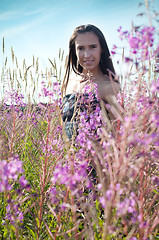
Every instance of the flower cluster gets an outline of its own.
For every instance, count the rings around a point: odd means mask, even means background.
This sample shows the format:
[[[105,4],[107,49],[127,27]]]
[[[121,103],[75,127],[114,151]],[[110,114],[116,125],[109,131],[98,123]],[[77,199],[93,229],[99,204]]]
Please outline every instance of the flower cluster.
[[[135,63],[137,66],[139,62],[148,60],[153,56],[151,55],[156,53],[150,50],[154,47],[155,28],[150,26],[140,27],[132,27],[131,31],[123,31],[121,25],[118,29],[119,37],[122,41],[125,40],[127,41],[129,47],[129,51],[130,57],[124,56],[125,62],[133,62],[133,58],[135,58]],[[114,44],[111,52],[113,56],[114,54],[115,56],[117,49],[116,44],[115,46]]]
[[[134,63],[138,66],[132,74],[125,77],[132,83],[121,87],[123,87],[118,97],[119,113],[113,104],[116,100],[114,96],[112,105],[100,101],[98,97],[97,86],[90,75],[86,75],[86,87],[77,94],[71,95],[76,97],[70,99],[75,125],[75,132],[72,138],[66,141],[60,121],[62,105],[60,87],[59,82],[42,82],[42,96],[45,103],[33,104],[25,104],[23,96],[15,91],[10,94],[6,95],[0,109],[0,155],[0,201],[2,208],[0,219],[6,224],[0,223],[0,238],[10,238],[31,237],[39,239],[44,238],[59,238],[63,237],[67,239],[81,238],[100,239],[128,239],[132,240],[143,239],[155,239],[158,233],[159,219],[158,193],[159,187],[159,80],[158,75],[158,46],[153,52],[155,28],[151,27],[135,27],[130,31],[123,31],[121,26],[118,30],[121,40],[127,40],[131,54],[127,57],[123,56],[126,62]],[[149,69],[149,76],[146,71],[150,57],[155,64],[154,68]],[[112,54],[116,54],[117,46],[113,45]],[[25,227],[18,228],[23,222]],[[33,186],[29,193],[30,187],[28,182]],[[25,169],[25,175],[22,166],[22,161]],[[155,69],[152,75],[151,69]],[[130,75],[135,77],[129,79]],[[153,81],[149,79],[150,74]]]
[[[94,139],[98,139],[99,137],[97,131],[98,133],[98,130],[101,126],[101,121],[102,121],[100,105],[98,96],[97,92],[97,88],[96,84],[91,83],[91,85],[86,86],[83,91],[84,93],[81,99],[80,100],[80,104],[84,106],[85,106],[83,111],[79,113],[79,123],[78,127],[77,144],[79,144],[80,147],[87,147],[89,151],[92,147],[91,144],[91,140]],[[92,84],[93,86],[93,90],[95,91],[92,91]]]
[[[4,218],[5,222],[9,222],[10,224],[21,223],[23,222],[23,214],[21,210],[21,205],[19,200],[23,190],[25,189],[30,190],[30,186],[24,175],[21,175],[24,171],[22,167],[22,163],[17,156],[16,156],[9,158],[8,161],[7,160],[0,161],[0,192],[5,194],[7,197],[6,213]],[[13,195],[15,197],[12,199]]]
[[[121,201],[117,203],[117,215],[119,216],[128,215],[130,213],[132,217],[132,221],[135,222],[136,220],[137,212],[135,206],[136,208],[136,199],[135,199],[136,197],[134,193],[132,191],[129,195],[129,198],[126,197]]]
[[[151,91],[154,95],[154,93],[159,94],[159,79],[158,77],[157,81],[153,81],[151,85]]]
[[[76,154],[77,159],[76,160],[71,157],[68,157],[66,160],[65,164],[58,164],[55,169],[53,173],[53,176],[51,180],[53,184],[58,183],[64,185],[69,189],[72,191],[73,195],[75,194],[76,195],[79,190],[82,190],[77,188],[83,188],[83,183],[88,189],[91,185],[91,183],[88,178],[87,171],[87,162],[86,160],[78,159],[79,156],[80,158],[80,154],[78,152],[78,157]],[[53,191],[55,195],[55,191]]]
[[[55,81],[50,84],[52,85],[50,90],[47,86],[46,88],[46,82],[43,81],[42,84],[42,89],[41,94],[39,94],[40,97],[43,96],[46,98],[47,97],[51,98],[51,102],[54,103],[59,104],[57,105],[61,106],[61,93],[60,84],[56,81],[55,83]]]
[[[21,176],[18,180],[19,175],[23,173],[22,163],[16,155],[15,157],[11,157],[7,162],[6,160],[0,161],[0,192],[2,192],[11,191],[13,187],[13,183],[16,181],[20,181],[19,182],[22,188],[25,188],[28,184],[26,178],[25,180],[25,176]]]
[[[5,220],[9,222],[10,224],[14,225],[14,224],[19,222],[22,223],[23,223],[23,219],[24,217],[22,212],[20,208],[20,204],[13,201],[12,201],[7,205],[6,210]]]
[[[14,107],[15,111],[17,111],[17,112],[21,110],[26,107],[26,103],[24,101],[24,96],[20,93],[16,93],[18,92],[12,89],[12,91],[6,91],[4,99],[4,102],[8,104],[10,107]]]

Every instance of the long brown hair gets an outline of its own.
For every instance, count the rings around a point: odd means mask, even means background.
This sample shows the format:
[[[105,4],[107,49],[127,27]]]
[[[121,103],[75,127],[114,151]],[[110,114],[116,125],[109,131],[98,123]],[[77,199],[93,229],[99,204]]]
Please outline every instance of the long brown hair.
[[[73,33],[70,39],[69,44],[69,53],[67,62],[66,66],[66,70],[62,87],[62,92],[66,93],[66,90],[69,79],[71,69],[71,67],[76,74],[81,74],[83,70],[83,67],[79,64],[77,64],[77,59],[75,47],[75,43],[76,37],[80,34],[88,32],[91,32],[95,34],[98,38],[101,46],[102,52],[101,56],[100,63],[99,63],[101,71],[105,74],[109,76],[111,73],[113,77],[114,75],[115,77],[115,72],[112,61],[110,57],[110,53],[104,36],[102,32],[96,26],[89,24],[87,25],[82,25],[76,28]]]

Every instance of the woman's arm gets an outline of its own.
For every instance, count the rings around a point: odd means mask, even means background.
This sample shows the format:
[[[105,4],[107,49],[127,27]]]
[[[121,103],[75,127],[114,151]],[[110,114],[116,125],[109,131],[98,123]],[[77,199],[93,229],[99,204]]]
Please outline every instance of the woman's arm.
[[[104,101],[104,103],[109,105],[109,107],[106,106],[107,110],[115,117],[112,118],[116,119],[120,119],[121,121],[121,113],[123,112],[123,108],[120,105],[117,100],[117,95],[121,90],[120,83],[112,81],[106,80],[108,81],[104,81],[98,86],[98,90],[99,98]]]

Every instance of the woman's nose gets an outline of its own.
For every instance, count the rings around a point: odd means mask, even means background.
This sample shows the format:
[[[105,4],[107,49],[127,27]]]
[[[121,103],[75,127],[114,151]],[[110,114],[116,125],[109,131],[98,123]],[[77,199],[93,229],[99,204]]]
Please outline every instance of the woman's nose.
[[[89,56],[90,58],[90,54],[89,50],[85,50],[84,55],[84,57],[88,58]]]

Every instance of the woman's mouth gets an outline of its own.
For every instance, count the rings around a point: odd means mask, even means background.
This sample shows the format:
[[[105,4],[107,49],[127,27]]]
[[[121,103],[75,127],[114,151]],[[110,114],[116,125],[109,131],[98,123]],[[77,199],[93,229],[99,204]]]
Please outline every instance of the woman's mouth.
[[[85,59],[84,64],[88,66],[91,65],[92,65],[93,61],[94,60],[86,60]]]

